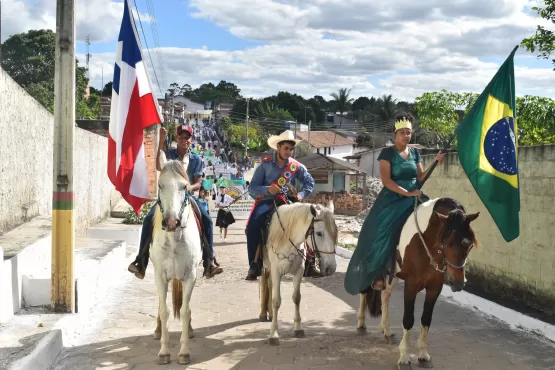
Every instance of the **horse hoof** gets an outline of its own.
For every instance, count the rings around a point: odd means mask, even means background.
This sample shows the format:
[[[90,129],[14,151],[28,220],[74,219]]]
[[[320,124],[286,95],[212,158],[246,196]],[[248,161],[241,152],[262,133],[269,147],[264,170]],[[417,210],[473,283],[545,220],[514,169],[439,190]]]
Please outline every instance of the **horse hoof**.
[[[422,358],[421,360],[419,357],[418,362],[418,366],[421,368],[429,368],[427,369],[433,368],[433,363],[432,365],[431,359],[429,360]]]
[[[161,333],[157,332],[155,332],[153,336],[153,339],[158,340],[162,339],[161,338]]]
[[[190,354],[179,354],[178,357],[178,364],[183,365],[189,364],[190,362]]]
[[[385,340],[387,344],[397,344],[397,341],[394,335],[392,334],[388,336],[386,336],[384,335]]]
[[[189,331],[188,338],[194,338],[195,336],[194,332],[193,331]]]
[[[158,364],[161,365],[169,364],[170,362],[170,354],[165,354],[163,355],[158,355]]]
[[[397,369],[400,370],[412,370],[412,368],[409,362],[409,364],[402,364],[398,363],[397,365]]]
[[[268,343],[270,344],[268,345],[274,346],[278,346],[280,344],[279,339],[280,338],[269,338]]]
[[[273,317],[271,316],[269,316],[268,321],[271,321],[269,322],[273,321]]]
[[[305,333],[304,330],[300,329],[302,330],[295,330],[294,333],[295,338],[303,338],[305,337]]]
[[[259,317],[259,321],[262,322],[267,322],[268,320],[267,316],[265,315],[260,315]]]
[[[364,327],[360,327],[362,328],[357,328],[356,331],[357,331],[357,335],[367,335],[368,333],[366,328]]]

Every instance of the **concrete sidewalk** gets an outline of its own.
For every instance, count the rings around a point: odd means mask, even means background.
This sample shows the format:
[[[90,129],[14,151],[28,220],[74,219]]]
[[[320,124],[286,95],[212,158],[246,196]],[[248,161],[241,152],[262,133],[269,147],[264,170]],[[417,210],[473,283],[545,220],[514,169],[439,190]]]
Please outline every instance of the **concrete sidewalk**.
[[[270,347],[266,342],[271,323],[258,323],[258,283],[243,281],[247,270],[244,225],[241,221],[231,227],[226,245],[216,240],[216,251],[218,260],[224,268],[224,273],[210,280],[199,280],[193,293],[192,304],[193,327],[196,335],[191,344],[191,366],[181,366],[176,363],[181,327],[179,322],[170,319],[170,340],[172,363],[166,366],[156,365],[160,343],[152,338],[157,310],[157,298],[151,264],[145,278],[142,282],[129,273],[123,282],[113,289],[105,301],[98,303],[98,328],[75,339],[74,346],[63,350],[54,366],[54,370],[93,369],[251,369],[255,370],[318,369],[395,369],[398,356],[397,345],[387,345],[378,329],[379,321],[367,318],[369,336],[356,336],[356,311],[359,296],[350,296],[343,288],[343,277],[349,260],[338,257],[338,270],[333,276],[319,279],[305,279],[301,291],[302,296],[301,309],[306,338],[294,339],[292,329],[293,311],[291,278],[287,277],[282,285],[282,306],[279,317],[281,342],[280,347]],[[521,332],[513,331],[498,321],[441,299],[436,306],[429,338],[429,351],[436,369],[469,369],[490,370],[555,369],[555,348],[552,342]],[[390,317],[393,331],[399,338],[402,332],[402,289],[397,289],[392,299]],[[416,323],[411,342],[415,346],[424,297],[419,296],[416,307]]]

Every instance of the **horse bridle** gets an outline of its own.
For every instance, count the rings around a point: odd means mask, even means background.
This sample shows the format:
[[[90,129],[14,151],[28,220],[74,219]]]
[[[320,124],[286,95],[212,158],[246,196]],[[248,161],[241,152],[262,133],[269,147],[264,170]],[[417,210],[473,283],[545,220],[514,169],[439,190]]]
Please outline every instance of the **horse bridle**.
[[[185,209],[189,203],[190,201],[190,195],[188,192],[188,185],[185,185],[185,192],[186,194],[182,203],[180,210],[178,214],[178,219],[180,223],[181,228],[185,228],[186,222],[182,223],[181,220]],[[162,214],[164,213],[163,207],[160,199],[160,195],[158,193],[158,197],[157,201],[155,205],[159,205],[159,209]],[[165,230],[167,226],[164,220],[162,220],[162,229]]]
[[[439,264],[435,261],[424,239],[423,234],[419,226],[417,215],[418,197],[415,197],[415,204],[413,213],[419,237],[430,260],[430,264],[437,272],[444,273],[446,270],[448,265],[456,269],[463,269],[468,261],[468,256],[464,261],[463,265],[456,265],[450,262],[446,256],[444,252],[445,248],[445,244],[442,243],[437,253],[442,255],[443,268],[439,269]],[[474,242],[467,251],[469,252],[474,247]]]
[[[310,224],[305,234],[305,245],[306,257],[305,256],[302,249],[297,248],[290,238],[288,238],[289,242],[305,262],[308,256],[310,258],[315,257],[321,259],[320,254],[336,254],[335,250],[331,252],[321,251],[319,249],[316,242],[314,232],[314,222],[321,222],[324,220],[316,220],[314,216],[313,216]],[[275,212],[283,232],[285,232],[285,229],[279,215],[278,208],[274,198],[273,203],[275,208]],[[306,241],[310,237],[312,244],[312,251],[306,242]]]

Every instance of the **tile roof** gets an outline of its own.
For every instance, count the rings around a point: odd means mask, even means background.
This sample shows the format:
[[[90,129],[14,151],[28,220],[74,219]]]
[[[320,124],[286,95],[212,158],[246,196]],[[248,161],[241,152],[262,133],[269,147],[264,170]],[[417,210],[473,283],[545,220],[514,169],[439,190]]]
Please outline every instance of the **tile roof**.
[[[357,143],[353,140],[342,136],[341,135],[331,131],[310,131],[310,142],[311,146],[316,148],[333,147],[347,145],[353,145]],[[308,138],[308,131],[300,131],[295,134],[299,138],[306,141]]]
[[[354,164],[343,160],[328,156],[326,156],[320,153],[315,153],[307,156],[296,159],[306,167],[308,171],[319,170],[326,170],[345,171],[349,172],[353,171],[362,173],[366,173],[366,172]]]

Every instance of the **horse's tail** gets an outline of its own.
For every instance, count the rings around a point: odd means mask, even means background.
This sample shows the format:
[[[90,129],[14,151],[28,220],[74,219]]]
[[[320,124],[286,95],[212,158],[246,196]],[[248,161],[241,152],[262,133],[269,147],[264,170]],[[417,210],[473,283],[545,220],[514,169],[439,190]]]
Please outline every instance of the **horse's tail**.
[[[183,286],[181,281],[177,279],[172,279],[172,296],[173,312],[174,318],[180,319],[180,311],[182,306],[183,296]]]
[[[362,293],[366,293],[366,303],[370,316],[375,318],[382,316],[382,312],[381,305],[382,307],[381,291],[374,290],[370,287]]]

